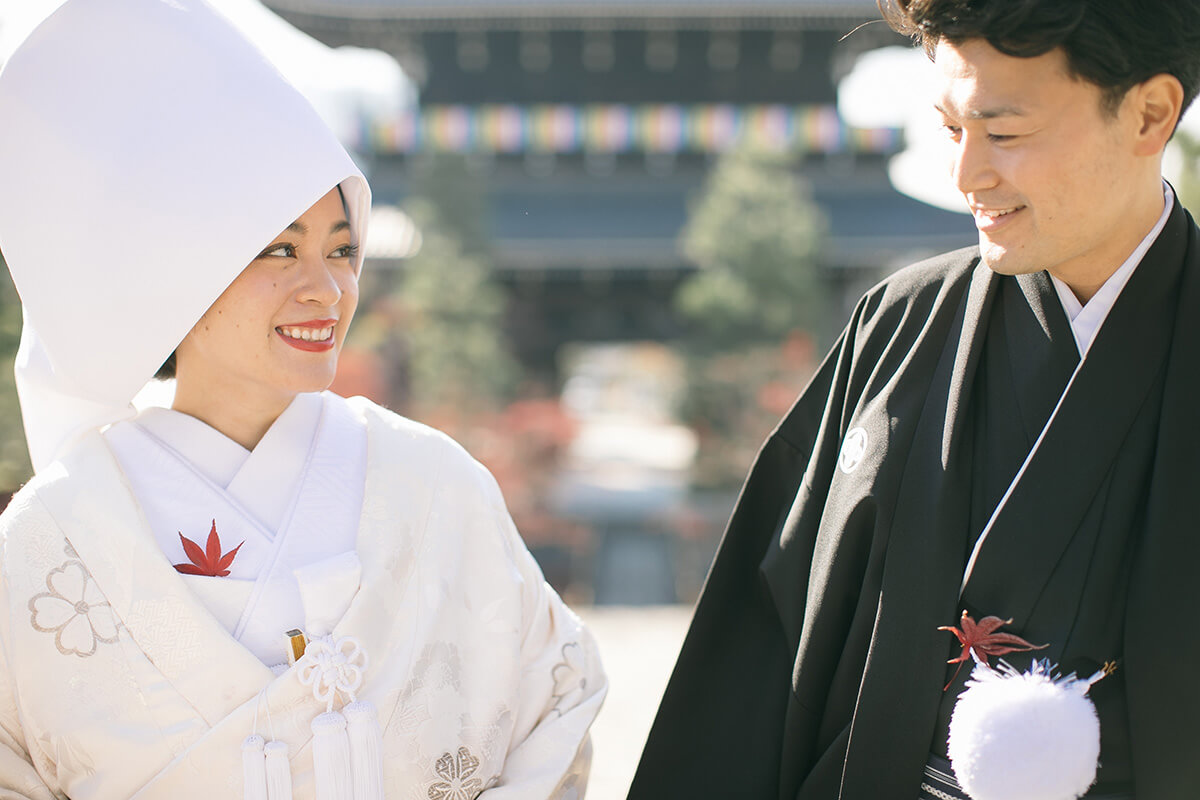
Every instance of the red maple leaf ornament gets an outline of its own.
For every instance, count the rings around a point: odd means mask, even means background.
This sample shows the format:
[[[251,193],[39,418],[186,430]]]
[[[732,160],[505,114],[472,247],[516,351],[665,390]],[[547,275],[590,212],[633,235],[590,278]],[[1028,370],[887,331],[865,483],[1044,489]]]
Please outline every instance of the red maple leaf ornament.
[[[961,629],[951,626],[940,626],[937,630],[951,632],[962,646],[962,652],[958,657],[948,660],[948,664],[960,664],[944,690],[950,688],[964,663],[972,659],[972,651],[975,659],[986,665],[990,656],[1000,656],[1014,652],[1022,652],[1043,649],[1049,645],[1035,646],[1014,634],[997,632],[1000,627],[1012,624],[1013,619],[1003,620],[994,616],[986,616],[977,623],[964,609],[960,621]]]
[[[227,553],[222,554],[222,549],[214,519],[206,543],[206,547],[202,550],[198,544],[179,533],[184,550],[191,563],[174,564],[174,568],[179,572],[184,574],[214,577],[224,577],[230,574],[230,567],[237,553],[244,541]]]

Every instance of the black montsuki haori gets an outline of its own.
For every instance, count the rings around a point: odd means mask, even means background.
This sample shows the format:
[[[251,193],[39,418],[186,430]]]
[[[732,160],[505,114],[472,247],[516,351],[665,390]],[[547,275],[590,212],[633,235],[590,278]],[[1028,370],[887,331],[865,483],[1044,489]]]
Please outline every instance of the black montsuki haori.
[[[1001,277],[980,262],[977,248],[962,250],[901,270],[867,295],[811,383],[762,449],[725,534],[629,795],[633,800],[725,797],[802,800],[909,800],[915,797],[929,753],[945,755],[949,715],[969,669],[943,693],[959,643],[937,628],[955,624],[963,612],[1015,621],[1006,629],[1048,649],[1005,657],[1020,670],[1037,656],[1084,676],[1114,661],[1122,667],[1092,689],[1103,732],[1098,780],[1089,796],[1130,792],[1156,800],[1192,799],[1200,782],[1200,689],[1191,677],[1200,660],[1200,639],[1180,633],[1179,617],[1200,606],[1200,517],[1200,244],[1192,218],[1176,203],[1160,235],[1112,308],[1035,456],[996,519],[959,599],[968,554],[1052,412],[1080,359],[1072,332],[1047,273]],[[856,450],[838,466],[843,443],[852,431]]]

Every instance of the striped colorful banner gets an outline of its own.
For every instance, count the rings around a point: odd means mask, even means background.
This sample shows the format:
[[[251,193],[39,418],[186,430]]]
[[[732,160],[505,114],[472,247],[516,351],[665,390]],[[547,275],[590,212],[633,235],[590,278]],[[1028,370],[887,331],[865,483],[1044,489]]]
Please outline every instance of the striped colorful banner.
[[[557,104],[532,106],[498,105],[467,106],[455,105],[429,106],[365,128],[361,133],[362,141],[349,143],[355,147],[381,153],[406,153],[427,150],[461,152],[524,153],[571,153],[575,152],[720,153],[743,143],[769,151],[825,154],[843,152],[890,153],[901,148],[899,129],[853,129],[843,123],[833,106],[735,105],[718,104],[685,106],[676,104],[640,105],[603,104],[579,106]]]

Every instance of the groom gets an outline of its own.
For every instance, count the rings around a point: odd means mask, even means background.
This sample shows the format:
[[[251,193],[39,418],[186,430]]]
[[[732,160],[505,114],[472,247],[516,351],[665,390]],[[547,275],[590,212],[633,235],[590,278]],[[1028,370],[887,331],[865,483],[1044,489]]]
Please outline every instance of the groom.
[[[1116,668],[1090,690],[1102,731],[1097,781],[1086,797],[1171,799],[1200,797],[1200,691],[1193,676],[1200,650],[1186,623],[1199,604],[1200,524],[1194,509],[1200,481],[1200,249],[1196,226],[1160,173],[1163,150],[1200,85],[1200,1],[1184,0],[880,0],[889,23],[921,42],[936,65],[940,88],[936,103],[954,155],[950,169],[975,218],[980,244],[903,269],[866,295],[812,382],[763,447],[727,529],[635,778],[630,798],[732,797],[867,800],[963,797],[947,758],[949,720],[971,670],[946,665],[964,646],[943,628],[990,616],[1012,621],[1000,630],[1046,648],[1004,655],[1019,670],[1044,657],[1065,674]]]

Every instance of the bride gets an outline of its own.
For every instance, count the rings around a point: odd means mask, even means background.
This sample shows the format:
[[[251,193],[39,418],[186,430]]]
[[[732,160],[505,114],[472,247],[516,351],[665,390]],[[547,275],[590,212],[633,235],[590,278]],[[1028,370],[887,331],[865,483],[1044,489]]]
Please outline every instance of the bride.
[[[513,527],[493,478],[449,438],[361,399],[327,393],[355,306],[370,192],[363,177],[305,101],[203,0],[69,0],[22,44],[0,73],[0,241],[22,301],[25,319],[16,377],[35,475],[0,518],[0,795],[29,798],[430,798],[437,800],[581,797],[590,755],[587,733],[607,689],[593,641],[547,584]],[[172,406],[133,411],[130,400],[155,373],[177,382]]]

